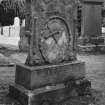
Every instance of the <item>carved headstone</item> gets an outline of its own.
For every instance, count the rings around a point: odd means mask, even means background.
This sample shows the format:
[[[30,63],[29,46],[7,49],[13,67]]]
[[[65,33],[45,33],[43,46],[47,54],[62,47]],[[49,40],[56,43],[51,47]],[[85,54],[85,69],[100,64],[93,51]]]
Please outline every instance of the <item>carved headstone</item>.
[[[30,47],[30,52],[28,58],[26,62],[26,64],[31,65],[41,64],[50,63],[59,63],[65,61],[70,61],[75,60],[76,56],[74,52],[75,48],[74,43],[75,39],[73,39],[74,32],[73,27],[73,23],[74,15],[73,8],[75,12],[75,5],[71,4],[74,2],[70,0],[65,1],[63,0],[61,1],[57,0],[51,1],[41,0],[39,1],[33,1],[31,8],[32,7],[30,27],[32,27],[31,33],[32,37],[29,39],[33,42],[31,43],[30,41],[31,49]]]
[[[78,61],[77,62],[75,50],[76,50],[76,42],[74,28],[74,22],[76,6],[76,1],[78,0],[26,0],[27,5],[26,25],[25,29],[26,31],[25,33],[28,38],[30,47],[29,49],[29,53],[25,65],[16,65],[16,70],[15,85],[11,86],[10,87],[10,95],[11,95],[20,101],[23,105],[27,105],[44,104],[43,101],[51,101],[51,103],[56,104],[56,102],[60,101],[64,99],[70,95],[72,89],[68,89],[66,88],[67,84],[70,79],[74,80],[80,79],[80,80],[84,78],[85,74],[85,67],[84,62]]]

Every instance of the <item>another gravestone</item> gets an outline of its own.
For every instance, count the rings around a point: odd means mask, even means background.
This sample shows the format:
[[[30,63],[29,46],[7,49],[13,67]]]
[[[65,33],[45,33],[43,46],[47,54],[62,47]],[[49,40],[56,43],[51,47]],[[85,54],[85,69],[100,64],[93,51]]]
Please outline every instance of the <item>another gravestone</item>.
[[[86,47],[87,52],[88,50],[91,51],[96,51],[96,48],[98,51],[97,47],[99,46],[100,48],[103,47],[105,43],[104,42],[104,38],[103,38],[101,33],[102,21],[102,6],[103,0],[83,0],[82,11],[82,21],[81,32],[81,36],[79,40],[79,44],[80,44],[79,46],[82,50],[82,47],[84,51]]]
[[[101,36],[101,32],[102,18],[102,13],[101,15],[102,11],[102,5],[103,1],[101,0],[84,0],[84,3],[82,9],[82,11],[83,15],[82,13],[83,18],[82,29],[82,34],[85,38],[85,36],[91,37],[94,37]]]
[[[15,16],[14,21],[15,32],[15,36],[18,37],[19,37],[20,31],[20,20],[17,16],[16,18]]]
[[[15,17],[14,20],[14,24],[10,26],[9,27],[10,36],[13,37],[19,37],[20,31],[20,21],[19,17]]]
[[[74,23],[75,13],[76,7],[77,5],[75,0],[32,0],[26,0],[27,5],[28,14],[26,17],[26,31],[25,33],[29,40],[30,47],[29,50],[28,56],[25,64],[18,64],[16,65],[16,69],[15,84],[11,86],[10,87],[10,95],[14,97],[18,100],[24,105],[32,105],[39,104],[37,105],[48,103],[48,105],[51,104],[56,104],[70,96],[71,92],[75,87],[73,87],[75,83],[75,85],[79,91],[77,89],[79,94],[85,90],[85,87],[82,88],[80,84],[84,81],[85,73],[85,67],[84,62],[78,61],[76,57],[76,39],[74,30],[75,26]]]
[[[9,30],[9,26],[4,26],[3,29],[3,36],[8,37],[10,36]]]

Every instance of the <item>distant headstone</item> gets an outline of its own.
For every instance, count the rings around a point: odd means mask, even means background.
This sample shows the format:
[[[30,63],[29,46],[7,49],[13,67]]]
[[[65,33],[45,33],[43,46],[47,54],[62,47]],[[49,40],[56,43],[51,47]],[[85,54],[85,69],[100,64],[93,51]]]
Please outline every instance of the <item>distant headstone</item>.
[[[101,36],[101,31],[102,17],[101,15],[102,11],[101,13],[102,9],[102,2],[103,4],[102,0],[84,0],[83,6],[82,9],[82,20],[83,18],[82,25],[82,33],[83,37],[87,36],[90,37],[94,37]]]
[[[20,26],[20,21],[19,17],[15,17],[14,20],[14,26]]]
[[[28,52],[29,46],[28,39],[25,34],[25,20],[26,19],[22,20],[22,24],[20,28],[20,32],[19,37],[20,35],[19,47],[20,51],[23,51]]]
[[[18,44],[20,52],[21,51],[29,52],[28,51],[29,48],[28,39],[25,35],[25,26],[23,26],[25,25],[21,26],[20,30],[20,34],[19,35],[20,39]]]
[[[20,31],[20,19],[17,17],[15,17],[14,20],[14,29],[15,31],[13,36],[18,37],[19,37]]]
[[[10,36],[12,37],[16,37],[16,33],[14,25],[10,25],[12,26],[9,26]]]
[[[3,36],[9,37],[10,35],[9,26],[4,26],[3,29]]]
[[[25,27],[25,18],[22,22],[22,26]]]
[[[95,51],[97,50],[97,52],[100,48],[97,49],[97,46],[97,45],[102,46],[104,45],[104,38],[101,37],[102,35],[101,31],[102,32],[101,26],[102,28],[102,6],[103,0],[83,0],[82,11],[82,17],[81,36],[79,39],[79,42],[80,46],[79,44],[80,48],[82,44],[85,47],[83,47],[79,49],[85,48],[84,51],[85,51],[85,49],[88,51]],[[95,47],[92,47],[93,46]]]

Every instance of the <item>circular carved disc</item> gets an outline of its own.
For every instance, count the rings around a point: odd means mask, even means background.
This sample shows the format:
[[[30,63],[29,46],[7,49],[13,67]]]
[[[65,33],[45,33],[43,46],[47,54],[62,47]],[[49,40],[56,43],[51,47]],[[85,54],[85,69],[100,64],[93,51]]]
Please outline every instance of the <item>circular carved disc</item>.
[[[45,60],[46,61],[50,63],[57,63],[61,62],[65,59],[66,55],[66,52],[68,48],[69,40],[69,33],[68,33],[66,25],[59,19],[53,19],[49,21],[45,24],[45,25],[44,29],[43,29],[40,41],[40,50],[42,55]]]

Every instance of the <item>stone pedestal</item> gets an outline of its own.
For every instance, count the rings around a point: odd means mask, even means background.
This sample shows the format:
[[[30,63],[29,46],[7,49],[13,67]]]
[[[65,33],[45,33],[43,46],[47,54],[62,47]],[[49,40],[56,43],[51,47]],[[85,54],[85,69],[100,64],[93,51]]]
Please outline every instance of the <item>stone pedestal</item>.
[[[71,80],[73,80],[73,79],[78,81],[84,78],[85,76],[85,66],[84,62],[77,61],[75,62],[69,63],[65,63],[57,65],[44,66],[30,67],[22,65],[17,65],[16,68],[16,76],[15,83],[14,85],[10,85],[9,92],[10,96],[11,96],[17,99],[23,105],[33,105],[38,104],[36,105],[44,104],[44,100],[45,102],[49,102],[48,105],[51,103],[56,104],[61,101],[72,95],[73,89],[78,88],[74,86],[72,88],[72,84],[68,84],[70,85],[69,89],[66,84],[66,83]],[[77,94],[79,93],[77,90]],[[73,95],[75,95],[74,92]]]
[[[10,93],[10,97],[11,96],[15,98],[23,105],[41,105],[46,104],[48,105],[53,104],[57,104],[55,103],[59,102],[64,99],[68,97],[70,96],[66,94],[68,93],[69,94],[70,94],[69,91],[70,90],[65,90],[65,86],[62,84],[57,86],[47,87],[42,88],[34,90],[33,91],[25,89],[25,88],[20,85],[14,84],[16,85],[11,85],[9,89]]]
[[[79,48],[84,50],[89,49],[89,51],[94,51],[95,49],[95,52],[98,46],[98,50],[102,50],[101,49],[99,46],[101,46],[105,45],[104,40],[105,38],[101,37],[102,36],[101,34],[102,18],[101,14],[102,12],[102,5],[103,1],[101,0],[83,0],[82,13],[82,19],[81,34],[82,34],[81,37],[80,36],[78,43],[79,41]],[[87,49],[84,49],[85,48]]]
[[[41,87],[48,85],[54,84],[61,83],[65,81],[70,77],[76,78],[74,79],[80,78],[85,76],[85,66],[83,62],[75,61],[77,62],[67,63],[63,63],[56,65],[48,65],[42,66],[30,67],[22,65],[17,65],[16,68],[16,74],[15,78],[16,76],[15,83],[23,86],[25,87],[25,88],[33,90],[33,89]]]

